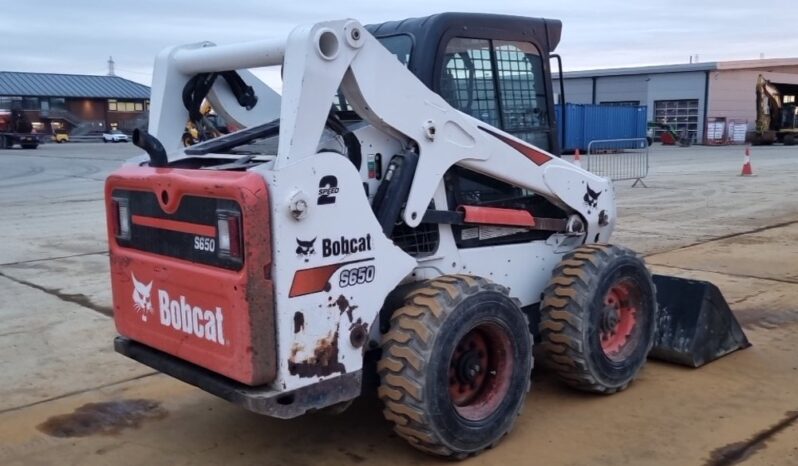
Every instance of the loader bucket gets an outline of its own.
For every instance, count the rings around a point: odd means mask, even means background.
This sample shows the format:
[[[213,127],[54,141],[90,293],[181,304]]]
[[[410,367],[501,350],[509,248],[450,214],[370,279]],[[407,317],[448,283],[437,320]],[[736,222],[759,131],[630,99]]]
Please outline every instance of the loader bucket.
[[[719,289],[710,282],[654,274],[653,280],[657,290],[658,316],[656,339],[649,357],[696,368],[737,350],[749,347],[749,342]]]

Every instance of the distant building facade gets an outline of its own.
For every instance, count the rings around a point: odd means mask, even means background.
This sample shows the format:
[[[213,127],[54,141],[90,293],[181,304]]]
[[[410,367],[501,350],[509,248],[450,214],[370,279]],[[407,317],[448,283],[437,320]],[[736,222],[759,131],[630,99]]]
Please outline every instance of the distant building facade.
[[[678,131],[687,130],[696,143],[704,142],[708,119],[721,118],[747,123],[749,132],[755,129],[757,114],[757,80],[760,75],[778,87],[786,103],[798,95],[798,58],[697,63],[673,65],[564,72],[565,101],[569,103],[583,104],[630,105],[647,105],[648,119],[669,124]],[[560,83],[555,79],[553,88],[558,92]]]
[[[74,135],[86,135],[116,129],[129,132],[136,128],[146,124],[149,110],[150,87],[116,76],[78,75],[0,71],[0,110],[22,109],[32,123],[36,133],[51,133],[62,128]]]

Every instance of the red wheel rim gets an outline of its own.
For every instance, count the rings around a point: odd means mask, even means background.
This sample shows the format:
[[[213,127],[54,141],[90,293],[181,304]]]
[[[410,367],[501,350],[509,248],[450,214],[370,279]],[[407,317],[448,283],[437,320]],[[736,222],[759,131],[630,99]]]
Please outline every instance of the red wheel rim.
[[[638,311],[641,305],[639,296],[634,282],[627,279],[615,283],[606,294],[604,301],[604,307],[601,312],[600,331],[600,341],[603,352],[611,361],[622,361],[626,357],[629,350],[633,348],[636,342],[635,333]]]
[[[508,332],[496,324],[484,323],[473,328],[459,340],[450,359],[448,370],[448,390],[453,406],[459,415],[470,420],[483,420],[495,411],[508,392],[513,368],[512,345]]]

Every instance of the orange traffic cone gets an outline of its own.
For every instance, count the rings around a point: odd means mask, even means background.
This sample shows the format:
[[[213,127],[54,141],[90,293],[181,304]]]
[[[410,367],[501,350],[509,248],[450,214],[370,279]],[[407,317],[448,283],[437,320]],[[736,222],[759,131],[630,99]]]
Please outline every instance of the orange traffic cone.
[[[573,164],[580,168],[582,168],[580,152],[580,150],[576,148],[573,161]]]
[[[750,146],[746,146],[745,153],[744,162],[740,176],[753,176],[752,166],[750,159]]]

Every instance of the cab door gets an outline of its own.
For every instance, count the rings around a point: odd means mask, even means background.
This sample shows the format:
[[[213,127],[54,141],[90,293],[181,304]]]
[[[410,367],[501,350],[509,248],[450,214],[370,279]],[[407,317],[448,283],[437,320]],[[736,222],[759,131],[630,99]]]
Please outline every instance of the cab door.
[[[555,117],[550,94],[551,80],[540,49],[533,42],[455,36],[448,39],[439,61],[440,67],[435,90],[455,108],[547,151],[557,154],[559,149],[555,135]]]

